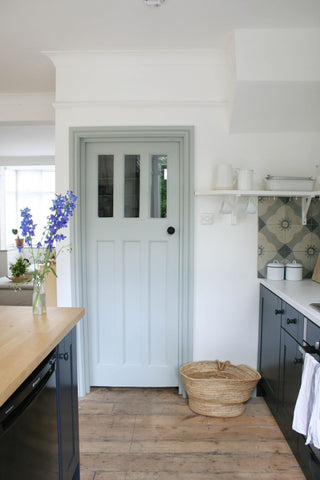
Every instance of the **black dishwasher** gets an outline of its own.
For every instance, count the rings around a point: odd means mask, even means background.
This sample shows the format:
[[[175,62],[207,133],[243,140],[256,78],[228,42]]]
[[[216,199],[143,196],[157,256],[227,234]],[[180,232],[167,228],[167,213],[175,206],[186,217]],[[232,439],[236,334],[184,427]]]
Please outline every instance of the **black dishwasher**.
[[[55,359],[55,349],[22,384],[0,409],[0,480],[19,480],[23,479],[42,480],[57,480],[59,476],[58,441],[57,426],[56,390]]]

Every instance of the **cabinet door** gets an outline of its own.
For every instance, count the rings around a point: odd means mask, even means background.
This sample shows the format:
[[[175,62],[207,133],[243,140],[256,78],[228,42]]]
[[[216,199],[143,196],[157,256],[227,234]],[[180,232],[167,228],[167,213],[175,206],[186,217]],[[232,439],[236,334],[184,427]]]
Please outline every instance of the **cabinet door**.
[[[279,391],[279,362],[280,340],[281,303],[281,299],[264,287],[261,287],[260,306],[260,338],[259,353],[260,351],[259,366],[260,372],[263,378],[263,386],[266,391],[266,396],[270,392],[275,401],[278,399]]]
[[[74,328],[62,341],[59,345],[57,351],[57,387],[58,409],[58,427],[60,468],[60,480],[69,480],[76,479],[75,473],[77,469],[79,461],[79,444],[78,421],[78,406],[77,383],[76,352],[76,329]]]
[[[281,381],[280,404],[280,415],[279,417],[282,430],[294,454],[297,455],[298,447],[298,434],[292,430],[293,415],[296,402],[300,387],[303,361],[302,355],[299,351],[299,343],[293,338],[282,328],[281,335]]]
[[[282,347],[281,370],[281,406],[291,426],[294,409],[300,387],[301,381],[303,360],[302,355],[299,350],[299,343],[296,341],[282,329],[282,334],[281,343]]]
[[[306,339],[308,344],[312,346],[314,346],[316,342],[320,342],[320,327],[315,324],[309,320],[307,322],[307,337]]]

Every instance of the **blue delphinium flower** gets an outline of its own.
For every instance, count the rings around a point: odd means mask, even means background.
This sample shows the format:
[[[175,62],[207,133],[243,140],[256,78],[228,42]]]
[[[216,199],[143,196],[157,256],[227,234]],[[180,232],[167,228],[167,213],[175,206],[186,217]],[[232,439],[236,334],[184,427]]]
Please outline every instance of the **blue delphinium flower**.
[[[21,210],[21,214],[22,218],[21,225],[22,236],[24,237],[26,242],[28,246],[32,247],[32,237],[34,237],[35,233],[35,229],[37,225],[33,223],[33,221],[32,216],[30,212],[31,211],[27,206],[25,209]]]
[[[67,191],[67,194],[64,196],[60,195],[56,195],[56,199],[53,202],[53,206],[49,209],[54,213],[51,213],[48,219],[47,229],[44,242],[47,249],[51,251],[54,247],[54,243],[64,240],[66,236],[57,232],[62,228],[66,228],[68,224],[70,218],[73,214],[76,205],[75,203],[77,198],[72,191]]]
[[[36,225],[33,221],[30,209],[26,208],[21,210],[21,215],[22,219],[20,228],[26,243],[30,248],[34,266],[34,274],[33,272],[34,285],[38,287],[39,291],[33,303],[34,311],[35,309],[35,304],[40,300],[41,303],[40,287],[46,275],[51,271],[56,276],[55,270],[51,267],[50,258],[52,252],[56,247],[57,242],[63,241],[67,237],[59,230],[66,228],[76,206],[77,196],[71,191],[67,191],[66,195],[56,195],[56,197],[52,202],[51,212],[47,219],[47,223],[44,229],[41,240],[37,243],[35,249],[32,242],[35,236]],[[57,258],[63,247],[55,254]],[[41,313],[44,312],[41,305]],[[43,254],[43,247],[46,252]],[[40,270],[40,265],[42,266]]]
[[[56,195],[56,198],[52,201],[53,205],[49,208],[53,212],[49,216],[42,240],[38,242],[36,247],[39,248],[45,246],[47,250],[52,251],[55,243],[63,240],[67,237],[60,233],[58,233],[61,228],[66,228],[76,206],[76,202],[77,198],[72,191],[67,191],[67,195]],[[21,214],[22,218],[21,225],[22,236],[24,237],[26,242],[29,247],[32,247],[32,241],[35,234],[35,229],[37,225],[33,223],[31,212],[31,210],[27,207],[21,210]]]

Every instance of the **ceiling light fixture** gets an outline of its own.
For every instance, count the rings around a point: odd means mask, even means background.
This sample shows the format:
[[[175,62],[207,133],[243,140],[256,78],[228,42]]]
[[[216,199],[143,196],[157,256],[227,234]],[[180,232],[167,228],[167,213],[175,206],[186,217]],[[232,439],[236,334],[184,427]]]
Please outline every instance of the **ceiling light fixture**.
[[[165,0],[144,0],[144,3],[149,6],[154,6],[159,7],[163,4]]]

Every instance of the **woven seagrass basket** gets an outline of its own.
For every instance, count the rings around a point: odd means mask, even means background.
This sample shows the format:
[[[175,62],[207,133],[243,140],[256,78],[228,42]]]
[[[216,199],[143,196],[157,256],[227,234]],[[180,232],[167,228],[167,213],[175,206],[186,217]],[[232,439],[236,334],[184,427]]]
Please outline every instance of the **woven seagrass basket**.
[[[204,361],[192,362],[181,367],[180,372],[183,379],[189,402],[189,408],[196,413],[208,416],[225,417],[234,417],[242,414],[245,408],[244,403],[250,398],[251,394],[261,377],[257,371],[245,365],[234,366],[228,361],[224,362],[216,361]]]

